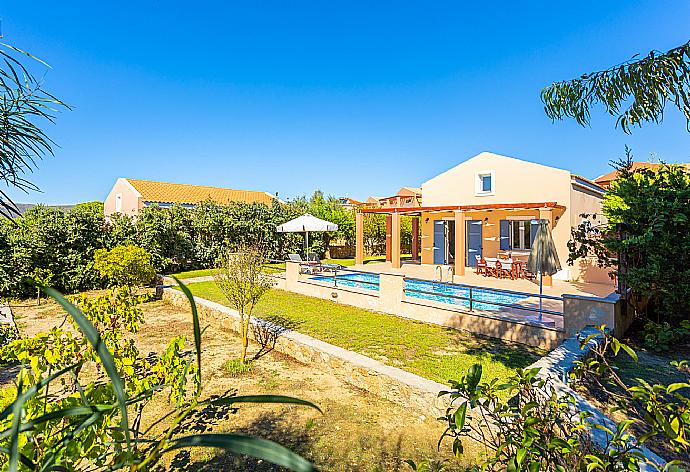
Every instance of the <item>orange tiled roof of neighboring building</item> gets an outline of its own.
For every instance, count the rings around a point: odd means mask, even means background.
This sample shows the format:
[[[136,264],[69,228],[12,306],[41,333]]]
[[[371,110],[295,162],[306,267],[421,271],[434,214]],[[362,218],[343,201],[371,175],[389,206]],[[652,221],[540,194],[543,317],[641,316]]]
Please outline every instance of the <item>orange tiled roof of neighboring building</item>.
[[[618,170],[614,170],[597,178],[593,181],[598,184],[605,184],[615,180],[618,174]],[[662,164],[658,163],[640,162],[633,162],[630,170],[635,171],[642,168],[648,168],[653,170],[659,168]]]
[[[400,196],[421,195],[422,191],[422,189],[417,187],[403,187],[398,191],[397,195]]]
[[[265,192],[245,190],[240,190],[207,186],[161,182],[133,179],[126,179],[141,195],[144,201],[158,203],[196,204],[208,200],[224,204],[234,202],[242,202],[251,203],[256,202],[271,205],[275,197]]]
[[[347,197],[341,197],[338,199],[342,202],[341,203],[353,205],[359,205],[363,203],[363,202]]]
[[[618,175],[618,171],[615,170],[611,172],[601,176],[595,179],[594,182],[605,187],[607,187]],[[655,170],[664,165],[660,163],[640,162],[633,162],[631,167],[632,171],[635,171],[644,168]],[[690,163],[681,164],[676,164],[684,167],[690,172]]]

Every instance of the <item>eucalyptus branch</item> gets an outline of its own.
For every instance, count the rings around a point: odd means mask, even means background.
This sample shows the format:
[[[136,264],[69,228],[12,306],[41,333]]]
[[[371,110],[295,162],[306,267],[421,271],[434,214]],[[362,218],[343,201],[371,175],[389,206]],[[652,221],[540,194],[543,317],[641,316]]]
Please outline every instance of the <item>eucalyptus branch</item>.
[[[632,126],[640,126],[645,122],[659,123],[663,120],[664,110],[669,102],[685,115],[687,131],[690,131],[690,41],[666,52],[652,51],[642,59],[635,58],[608,69],[584,74],[579,78],[555,83],[542,90],[541,97],[547,116],[553,120],[572,118],[584,126],[590,123],[590,108],[599,104],[604,106],[608,115],[617,116],[616,126],[620,126],[624,132],[629,133]]]

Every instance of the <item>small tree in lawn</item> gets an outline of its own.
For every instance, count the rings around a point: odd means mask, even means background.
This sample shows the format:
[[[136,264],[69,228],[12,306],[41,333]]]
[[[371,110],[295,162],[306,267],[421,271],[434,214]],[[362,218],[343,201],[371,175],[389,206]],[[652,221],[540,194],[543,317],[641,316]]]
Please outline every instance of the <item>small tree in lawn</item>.
[[[250,321],[254,309],[260,299],[272,286],[272,280],[263,270],[266,260],[264,254],[259,245],[240,245],[235,252],[227,251],[219,257],[216,272],[214,276],[215,282],[233,308],[237,310],[240,316],[240,333],[242,337],[242,351],[240,362],[245,365],[247,352]]]

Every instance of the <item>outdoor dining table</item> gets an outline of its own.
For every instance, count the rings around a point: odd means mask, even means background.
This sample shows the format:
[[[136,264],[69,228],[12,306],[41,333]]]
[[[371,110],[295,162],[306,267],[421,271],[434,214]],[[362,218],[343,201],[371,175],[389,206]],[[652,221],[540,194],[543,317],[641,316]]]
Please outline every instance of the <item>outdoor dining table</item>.
[[[513,259],[505,259],[486,257],[485,260],[487,265],[487,269],[491,269],[496,270],[496,262],[500,262],[502,271],[506,271],[510,273],[512,270]],[[499,277],[502,276],[499,274],[495,274]],[[518,260],[514,262],[519,262]]]

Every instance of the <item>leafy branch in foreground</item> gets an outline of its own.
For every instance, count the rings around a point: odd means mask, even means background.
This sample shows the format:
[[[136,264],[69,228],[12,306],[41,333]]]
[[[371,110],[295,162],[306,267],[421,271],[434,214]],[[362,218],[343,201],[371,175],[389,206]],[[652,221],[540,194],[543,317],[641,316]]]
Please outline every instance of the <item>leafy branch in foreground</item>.
[[[606,70],[584,74],[579,78],[555,83],[541,90],[541,98],[547,116],[553,120],[573,117],[580,125],[590,124],[590,107],[601,103],[611,116],[617,116],[617,123],[626,133],[630,133],[631,126],[641,126],[643,122],[662,122],[665,107],[669,101],[684,114],[688,131],[690,131],[690,41],[666,52],[652,51],[644,58],[631,60]]]
[[[69,108],[66,104],[44,90],[42,80],[37,79],[14,55],[26,56],[48,67],[45,63],[25,52],[5,44],[0,44],[4,49],[0,48],[0,130],[0,182],[4,182],[5,186],[17,188],[24,191],[37,190],[36,186],[23,177],[36,167],[36,161],[44,156],[53,154],[53,142],[36,123],[42,121],[54,122],[55,113],[61,108]],[[18,214],[18,210],[5,191],[0,188],[0,216],[9,217],[13,214]]]
[[[681,457],[687,457],[690,450],[690,400],[687,396],[690,384],[684,381],[667,385],[652,385],[639,379],[630,387],[618,375],[610,360],[621,353],[626,353],[632,360],[638,361],[634,350],[611,335],[602,325],[597,332],[580,340],[581,347],[592,346],[592,355],[577,363],[570,376],[574,383],[594,382],[615,401],[626,416],[611,427],[595,422],[591,414],[582,410],[574,395],[558,389],[549,381],[540,376],[538,368],[519,370],[504,383],[496,381],[482,382],[482,366],[474,364],[462,378],[450,382],[452,390],[438,394],[450,398],[451,403],[441,420],[447,425],[438,445],[447,437],[451,439],[454,455],[462,456],[467,438],[478,442],[486,449],[477,468],[484,471],[619,471],[639,471],[645,465],[649,471],[660,467],[639,446],[650,444],[652,438],[667,445]],[[597,444],[591,439],[594,431],[605,432],[606,444]],[[683,462],[672,460],[662,470],[682,471]],[[681,371],[688,371],[687,361],[671,363]],[[635,439],[630,431],[644,427],[644,433]]]
[[[160,356],[141,356],[130,334],[136,333],[144,319],[140,304],[145,299],[136,297],[126,288],[115,289],[111,295],[89,298],[83,295],[70,302],[55,290],[44,287],[44,291],[61,305],[72,320],[73,329],[53,328],[50,332],[12,342],[0,351],[3,360],[18,363],[21,367],[16,386],[0,390],[0,466],[7,470],[63,470],[82,471],[105,470],[151,470],[160,464],[165,454],[180,448],[197,447],[220,448],[234,454],[248,455],[298,471],[313,470],[312,464],[279,444],[264,439],[233,434],[184,434],[194,421],[194,414],[201,408],[231,408],[242,403],[265,403],[299,405],[319,408],[307,401],[279,395],[233,396],[228,395],[201,400],[201,330],[194,301],[184,285],[180,283],[192,306],[195,355],[184,353],[185,337],[174,337]],[[170,409],[166,414],[144,414],[145,407],[167,391]]]

